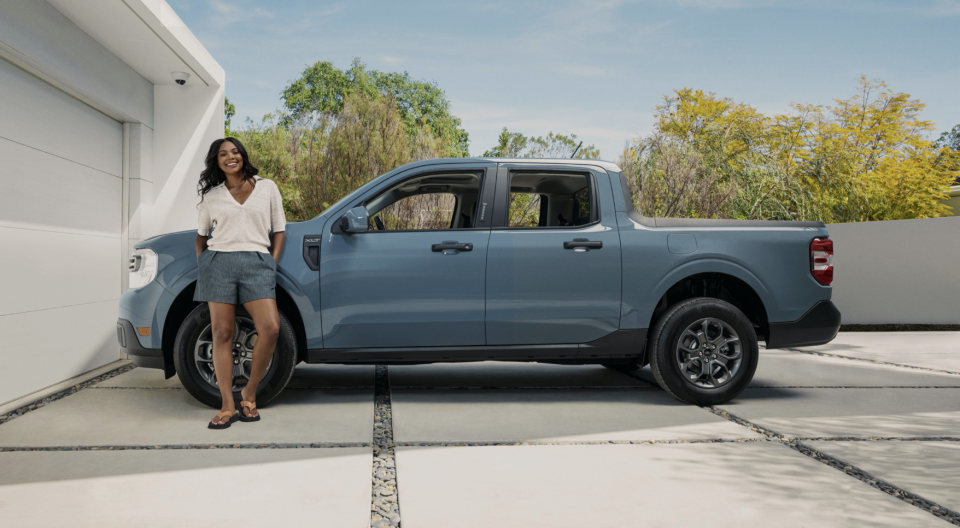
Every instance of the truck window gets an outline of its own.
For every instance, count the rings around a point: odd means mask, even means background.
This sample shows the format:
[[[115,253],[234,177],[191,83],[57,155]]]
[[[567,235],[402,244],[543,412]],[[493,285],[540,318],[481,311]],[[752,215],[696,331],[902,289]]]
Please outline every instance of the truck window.
[[[589,224],[596,219],[593,188],[588,175],[580,174],[513,173],[510,180],[510,196],[508,210],[507,227],[519,228],[554,227],[574,227]]]
[[[411,178],[395,185],[365,203],[370,219],[370,229],[386,231],[409,230],[431,230],[474,227],[474,220],[480,188],[480,178],[475,174],[436,174]]]

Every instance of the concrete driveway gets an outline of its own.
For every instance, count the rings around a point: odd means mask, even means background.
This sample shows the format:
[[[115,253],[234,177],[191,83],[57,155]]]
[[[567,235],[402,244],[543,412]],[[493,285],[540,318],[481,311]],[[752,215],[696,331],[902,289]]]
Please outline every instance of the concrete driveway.
[[[648,369],[625,374],[600,367],[494,363],[378,367],[301,365],[291,386],[253,424],[237,423],[225,431],[208,430],[205,423],[216,412],[194,401],[175,379],[163,381],[161,372],[127,366],[84,384],[83,388],[41,406],[0,418],[0,526],[313,526],[334,527],[401,526],[405,528],[498,527],[731,526],[906,527],[960,524],[960,333],[923,333],[843,333],[830,345],[805,349],[764,351],[752,386],[733,402],[713,409],[680,404],[655,387]]]

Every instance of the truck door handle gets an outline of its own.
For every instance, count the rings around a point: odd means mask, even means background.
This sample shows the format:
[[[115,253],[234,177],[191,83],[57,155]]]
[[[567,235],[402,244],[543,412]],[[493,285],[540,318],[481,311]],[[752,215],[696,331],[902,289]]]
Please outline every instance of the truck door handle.
[[[588,249],[598,249],[602,248],[602,241],[575,240],[573,241],[567,241],[563,243],[564,249],[587,248]]]
[[[472,243],[444,242],[440,244],[432,244],[432,252],[441,252],[447,250],[472,251],[473,247]]]

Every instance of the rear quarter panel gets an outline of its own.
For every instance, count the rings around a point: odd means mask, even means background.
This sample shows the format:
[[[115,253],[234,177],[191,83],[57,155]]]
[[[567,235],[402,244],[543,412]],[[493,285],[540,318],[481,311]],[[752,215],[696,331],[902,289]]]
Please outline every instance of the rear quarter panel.
[[[621,317],[621,329],[648,328],[655,308],[660,299],[671,286],[692,275],[709,272],[723,273],[739,278],[752,287],[764,304],[769,322],[796,321],[819,301],[831,299],[832,287],[819,285],[810,274],[809,245],[813,239],[828,236],[827,228],[820,226],[791,226],[789,222],[751,223],[742,227],[725,226],[707,227],[703,225],[659,227],[638,223],[628,213],[619,173],[611,173],[623,257],[623,295]],[[673,234],[688,234],[696,238],[696,251],[684,254],[672,253],[668,248],[668,237]]]

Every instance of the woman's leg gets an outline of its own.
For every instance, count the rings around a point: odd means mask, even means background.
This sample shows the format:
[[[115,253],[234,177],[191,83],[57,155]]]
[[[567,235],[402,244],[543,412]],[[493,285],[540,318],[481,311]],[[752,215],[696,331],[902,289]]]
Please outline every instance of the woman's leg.
[[[241,394],[243,400],[255,403],[256,393],[256,388],[265,372],[275,349],[279,333],[279,316],[275,298],[264,298],[246,302],[243,306],[252,317],[258,336],[252,352],[251,372],[247,385],[242,389]],[[256,412],[248,414],[256,417]]]
[[[234,362],[233,357],[233,339],[235,331],[235,305],[227,303],[208,302],[212,326],[213,350],[213,360],[216,377],[222,398],[221,411],[232,413],[236,410],[232,391]],[[219,423],[227,422],[229,416],[220,418]]]

